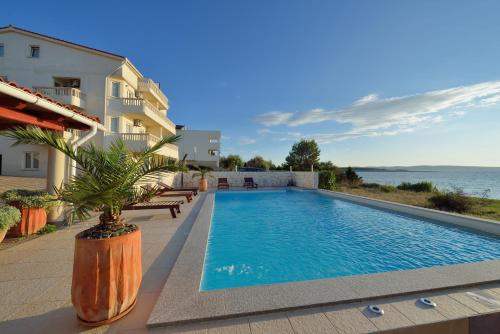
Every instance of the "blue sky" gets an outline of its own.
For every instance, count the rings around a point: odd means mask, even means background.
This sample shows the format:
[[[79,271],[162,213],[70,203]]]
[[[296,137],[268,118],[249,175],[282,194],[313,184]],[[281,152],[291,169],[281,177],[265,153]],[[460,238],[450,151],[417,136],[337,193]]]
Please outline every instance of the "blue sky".
[[[369,166],[434,164],[500,166],[500,44],[498,40],[500,33],[500,2],[496,1],[454,1],[145,1],[138,5],[136,1],[35,2],[26,1],[1,4],[0,24],[10,24],[127,56],[144,74],[160,82],[171,103],[170,119],[194,129],[219,129],[223,131],[222,154],[238,153],[246,158],[259,154],[278,163],[283,161],[294,141],[300,138],[315,138],[320,144],[322,160],[330,160],[339,165]]]

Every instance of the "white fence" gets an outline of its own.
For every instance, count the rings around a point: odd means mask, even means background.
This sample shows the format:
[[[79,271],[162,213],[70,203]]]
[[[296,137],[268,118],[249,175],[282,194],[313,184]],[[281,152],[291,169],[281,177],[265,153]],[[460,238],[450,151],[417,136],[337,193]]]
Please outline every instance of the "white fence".
[[[213,171],[207,179],[209,188],[216,188],[217,186],[218,178],[227,178],[230,187],[238,188],[243,186],[245,176],[246,177],[252,177],[255,183],[257,183],[259,187],[285,187],[290,184],[300,187],[315,189],[318,187],[318,174],[315,172],[287,172],[283,171],[255,172],[247,172]],[[193,178],[192,175],[196,172],[191,171],[186,173],[178,173],[167,175],[163,177],[164,182],[175,187],[179,187],[183,184],[184,187],[198,187],[199,178]]]

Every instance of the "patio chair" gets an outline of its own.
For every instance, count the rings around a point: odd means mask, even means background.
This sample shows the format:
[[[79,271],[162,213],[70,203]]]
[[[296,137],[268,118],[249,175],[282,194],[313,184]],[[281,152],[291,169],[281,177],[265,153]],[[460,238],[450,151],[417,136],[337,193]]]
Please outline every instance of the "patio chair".
[[[193,192],[189,191],[180,191],[172,192],[174,191],[168,192],[158,188],[154,188],[150,185],[142,185],[144,186],[140,186],[145,190],[153,192],[154,197],[185,197],[188,202],[191,202],[193,198]]]
[[[162,182],[157,182],[157,183],[161,188],[160,190],[164,192],[179,191],[190,191],[192,192],[194,196],[198,195],[198,188],[175,188],[166,184]]]
[[[217,187],[219,189],[229,189],[229,184],[227,180],[227,178],[218,178],[218,182]]]
[[[244,183],[243,187],[246,187],[248,189],[254,188],[258,188],[258,184],[256,183],[254,183],[254,181],[252,177],[245,177],[244,179]]]
[[[150,202],[146,202],[131,204],[126,206],[121,210],[135,210],[158,209],[169,209],[172,216],[172,218],[176,218],[177,214],[181,213],[180,209],[180,205],[185,202],[181,200],[179,201],[172,201]]]

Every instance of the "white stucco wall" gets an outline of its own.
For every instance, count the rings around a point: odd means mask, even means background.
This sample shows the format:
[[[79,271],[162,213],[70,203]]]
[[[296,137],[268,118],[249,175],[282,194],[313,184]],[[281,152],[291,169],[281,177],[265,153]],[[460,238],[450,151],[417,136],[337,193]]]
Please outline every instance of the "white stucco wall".
[[[180,135],[181,137],[178,143],[179,151],[179,158],[182,159],[186,153],[187,155],[186,160],[190,163],[214,168],[219,166],[221,131],[215,130],[194,130],[184,129],[182,130],[177,130],[177,135]],[[209,154],[209,150],[216,150],[217,154],[213,156]],[[211,138],[218,142],[210,142]]]
[[[210,172],[211,177],[207,177],[209,188],[216,188],[217,186],[218,178],[227,178],[231,187],[242,187],[244,182],[244,177],[252,177],[255,183],[256,183],[261,187],[286,187],[289,183],[290,179],[294,181],[296,186],[305,188],[316,189],[317,185],[318,174],[309,172],[291,172],[279,171],[257,172],[239,172],[222,171],[218,172]],[[181,183],[182,173],[175,173],[164,177],[164,182],[175,187],[181,187]],[[198,187],[199,178],[193,178],[192,176],[194,172],[192,171],[184,173],[184,187]]]

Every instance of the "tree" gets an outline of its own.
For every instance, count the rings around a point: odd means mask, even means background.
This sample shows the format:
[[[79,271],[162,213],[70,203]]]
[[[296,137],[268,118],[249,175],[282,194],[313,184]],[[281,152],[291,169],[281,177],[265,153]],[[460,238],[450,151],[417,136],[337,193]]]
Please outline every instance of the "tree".
[[[177,142],[178,136],[164,137],[151,147],[138,152],[131,152],[120,139],[113,142],[108,149],[104,149],[91,143],[77,148],[65,141],[63,137],[55,132],[41,129],[37,127],[29,127],[3,131],[2,135],[16,140],[16,144],[45,144],[60,151],[78,164],[79,173],[68,182],[56,190],[59,199],[73,205],[73,210],[76,216],[82,220],[89,218],[92,212],[96,210],[102,211],[98,225],[86,231],[90,239],[98,239],[118,235],[131,228],[136,229],[135,225],[127,225],[121,215],[123,207],[127,205],[140,202],[150,198],[156,189],[148,190],[136,188],[137,182],[152,180],[161,173],[177,171],[179,168],[175,160],[156,154],[164,145]]]
[[[317,169],[321,171],[325,170],[328,171],[332,171],[336,172],[337,170],[337,166],[335,166],[331,161],[328,161],[324,162],[319,162],[318,166],[317,164]]]
[[[290,166],[295,170],[302,171],[306,171],[310,170],[312,165],[317,166],[319,162],[320,150],[315,140],[311,140],[301,139],[300,141],[295,143],[292,148],[289,154],[286,158],[286,162],[288,166]]]
[[[249,160],[245,163],[245,167],[261,168],[264,169],[268,170],[272,167],[274,167],[274,166],[271,161],[268,161],[266,160],[261,156],[258,155],[253,158]]]
[[[361,182],[362,178],[358,176],[358,174],[350,166],[346,169],[345,174],[345,176],[347,180],[350,184],[357,184]]]
[[[219,162],[220,166],[221,167],[227,170],[235,170],[236,167],[241,167],[243,166],[243,162],[242,158],[238,155],[229,155],[226,157],[221,157]]]

